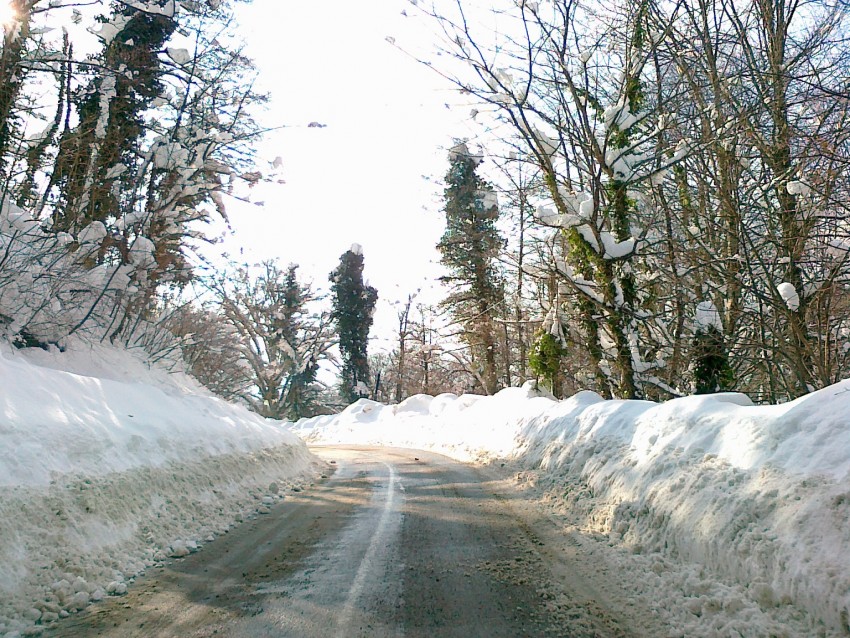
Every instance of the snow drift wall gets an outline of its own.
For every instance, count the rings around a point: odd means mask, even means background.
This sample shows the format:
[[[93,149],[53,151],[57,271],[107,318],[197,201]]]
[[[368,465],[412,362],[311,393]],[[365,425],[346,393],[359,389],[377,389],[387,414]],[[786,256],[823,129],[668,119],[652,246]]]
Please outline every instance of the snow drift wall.
[[[463,460],[508,460],[519,469],[529,469],[561,511],[568,511],[579,528],[601,533],[636,553],[657,553],[675,560],[698,563],[719,576],[737,582],[763,610],[789,604],[804,609],[834,631],[850,633],[850,382],[843,382],[781,406],[755,406],[742,394],[723,394],[683,398],[660,404],[643,401],[606,401],[589,391],[559,402],[537,396],[530,388],[505,390],[493,397],[416,396],[394,407],[361,400],[337,416],[301,421],[292,428],[311,441],[379,444],[429,448]],[[691,601],[696,614],[708,614],[717,602],[696,593]]]
[[[0,560],[0,636],[28,635],[36,623],[47,623],[82,608],[106,595],[123,593],[134,576],[169,557],[184,555],[229,529],[233,522],[254,514],[284,496],[288,488],[302,484],[313,473],[312,457],[299,439],[276,423],[210,396],[187,378],[152,369],[125,351],[77,346],[82,349],[59,352],[0,350]]]

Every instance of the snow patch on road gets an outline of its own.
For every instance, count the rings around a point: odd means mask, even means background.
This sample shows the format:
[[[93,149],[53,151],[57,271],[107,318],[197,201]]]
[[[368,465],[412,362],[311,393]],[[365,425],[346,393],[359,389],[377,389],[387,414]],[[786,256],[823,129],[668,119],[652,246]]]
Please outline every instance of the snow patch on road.
[[[397,544],[401,528],[401,509],[396,503],[396,494],[399,488],[395,470],[391,465],[383,463],[387,470],[387,484],[380,491],[383,497],[380,516],[377,526],[371,532],[371,538],[348,591],[346,600],[339,615],[337,625],[339,638],[345,638],[349,633],[354,612],[368,578],[375,580],[384,576],[389,563],[387,559],[391,551]]]

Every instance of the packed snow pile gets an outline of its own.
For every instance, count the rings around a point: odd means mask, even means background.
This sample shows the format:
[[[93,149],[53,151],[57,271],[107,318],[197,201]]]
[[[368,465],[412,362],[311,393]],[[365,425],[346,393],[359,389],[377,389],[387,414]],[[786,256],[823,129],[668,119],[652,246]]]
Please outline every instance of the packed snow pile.
[[[539,395],[530,386],[505,390],[492,397],[441,395],[434,398],[419,394],[394,407],[361,400],[337,416],[300,420],[292,429],[311,442],[379,444],[433,449],[463,460],[503,461],[519,471],[516,478],[528,483],[576,529],[623,550],[623,571],[634,570],[636,591],[655,582],[668,599],[658,603],[680,636],[839,636],[850,630],[850,383],[846,381],[779,406],[754,406],[746,396],[732,393],[681,398],[663,403],[607,400],[587,391],[560,402]]]
[[[360,399],[339,414],[302,419],[291,429],[309,442],[325,443],[389,445],[413,448],[438,450],[464,461],[476,461],[507,456],[515,449],[516,428],[529,413],[544,410],[552,405],[552,401],[527,388],[508,388],[491,397],[445,394],[436,396],[416,395],[395,406],[388,406],[366,399]]]
[[[263,501],[282,499],[288,486],[301,485],[314,470],[310,453],[299,439],[277,423],[213,397],[187,377],[153,368],[127,351],[76,342],[64,352],[0,347],[0,377],[2,381],[0,431],[0,636],[30,635],[43,625],[109,595],[124,593],[131,579],[153,564],[189,553],[263,507]]]

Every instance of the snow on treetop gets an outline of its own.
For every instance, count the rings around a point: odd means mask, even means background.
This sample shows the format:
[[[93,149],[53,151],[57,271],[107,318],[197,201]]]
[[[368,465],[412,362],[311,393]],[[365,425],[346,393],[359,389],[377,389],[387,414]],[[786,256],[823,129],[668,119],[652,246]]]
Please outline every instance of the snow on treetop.
[[[558,226],[561,216],[557,211],[549,207],[543,206],[542,205],[537,207],[534,215],[537,220],[546,225],[554,226]]]
[[[465,143],[461,142],[453,147],[449,151],[449,160],[452,161],[456,160],[459,157],[465,157],[470,155],[468,147]]]
[[[40,226],[39,222],[32,217],[31,213],[21,208],[8,199],[4,199],[0,208],[0,228],[9,229],[15,231],[28,232]]]
[[[560,138],[556,136],[551,136],[544,132],[536,128],[532,129],[532,136],[538,143],[543,152],[550,157],[556,155],[560,146]]]
[[[179,142],[162,142],[163,138],[159,138],[153,152],[153,159],[155,167],[166,169],[185,165],[189,163],[190,153],[188,149]]]
[[[111,167],[107,172],[105,179],[108,180],[117,178],[128,170],[128,167],[124,164],[119,162]]]
[[[119,13],[111,18],[109,22],[100,23],[100,28],[96,31],[92,28],[87,29],[92,33],[102,39],[106,45],[112,42],[116,35],[122,31],[132,17]]]
[[[126,213],[123,217],[116,220],[115,226],[119,230],[124,230],[130,228],[148,221],[149,215],[145,210],[141,212],[132,212]]]
[[[80,231],[77,236],[77,240],[81,243],[96,243],[101,241],[108,234],[105,225],[101,222],[96,220],[92,222]]]
[[[491,190],[486,190],[484,191],[479,191],[479,194],[482,200],[482,204],[485,210],[489,210],[498,207],[498,197],[497,193]]]
[[[624,131],[628,129],[638,121],[638,118],[630,109],[625,98],[621,98],[617,103],[606,108],[602,116],[605,124],[606,128],[611,128],[616,126],[619,130]]]
[[[356,255],[362,255],[363,251],[362,246],[358,243],[353,243],[350,248],[349,252],[350,252]]]
[[[475,154],[470,151],[469,148],[465,142],[460,142],[450,149],[449,150],[449,158],[450,162],[454,162],[459,158],[464,157],[472,159],[479,165],[483,160],[483,154]]]
[[[130,247],[130,257],[132,262],[139,267],[143,268],[151,266],[155,263],[154,252],[155,254],[155,246],[153,242],[145,236],[139,235],[135,239]]]
[[[162,15],[168,17],[174,17],[177,12],[177,5],[175,0],[124,0],[124,3],[137,10],[152,14]]]
[[[555,210],[544,205],[538,206],[535,216],[540,222],[546,225],[568,228],[584,224],[593,217],[595,210],[593,195],[584,191],[572,192],[561,186],[558,191],[561,201],[574,213],[562,215]]]

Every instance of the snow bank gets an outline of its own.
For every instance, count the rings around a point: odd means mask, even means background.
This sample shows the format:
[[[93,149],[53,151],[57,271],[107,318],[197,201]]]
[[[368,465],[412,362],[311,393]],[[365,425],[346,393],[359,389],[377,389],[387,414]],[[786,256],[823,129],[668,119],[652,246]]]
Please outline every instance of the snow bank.
[[[547,501],[578,528],[624,550],[623,569],[637,570],[635,578],[665,590],[667,618],[681,636],[838,636],[850,632],[850,382],[846,381],[780,406],[755,406],[743,395],[733,393],[687,397],[660,404],[644,401],[606,401],[588,391],[559,402],[537,395],[529,386],[505,390],[492,397],[416,396],[395,407],[361,400],[337,416],[301,421],[292,428],[310,441],[395,445],[434,449],[463,460],[506,461],[522,471],[517,478],[533,483]]]
[[[187,554],[226,530],[237,520],[255,514],[265,501],[282,498],[286,488],[305,481],[313,458],[297,437],[275,423],[213,397],[187,377],[152,368],[126,351],[74,343],[65,353],[0,348],[0,635],[29,634],[35,622],[46,624],[110,594],[122,594],[133,577],[157,562]]]
[[[463,461],[480,461],[509,455],[514,449],[516,431],[531,408],[551,406],[551,400],[539,396],[529,388],[508,388],[489,398],[478,395],[463,395],[443,394],[436,397],[416,395],[395,406],[386,406],[367,399],[361,399],[351,405],[338,415],[325,416],[299,420],[291,429],[308,441],[347,444],[370,444],[441,450]]]

